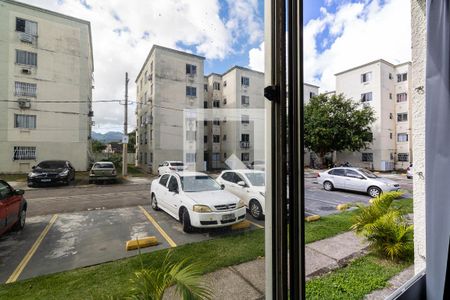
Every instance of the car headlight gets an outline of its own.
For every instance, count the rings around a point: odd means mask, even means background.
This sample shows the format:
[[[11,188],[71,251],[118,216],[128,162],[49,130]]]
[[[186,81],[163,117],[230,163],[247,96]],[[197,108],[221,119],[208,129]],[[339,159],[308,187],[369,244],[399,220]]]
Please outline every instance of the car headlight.
[[[243,200],[239,200],[237,207],[237,208],[241,208],[245,206],[245,202]]]
[[[30,172],[28,175],[28,177],[33,178],[39,175],[40,174],[36,173]]]
[[[62,177],[67,176],[69,172],[69,170],[65,170],[61,172],[58,174],[58,175]]]
[[[265,192],[258,192],[264,197],[265,197]]]
[[[211,210],[209,206],[205,205],[194,205],[193,207],[193,211],[195,212],[202,213],[211,212]]]

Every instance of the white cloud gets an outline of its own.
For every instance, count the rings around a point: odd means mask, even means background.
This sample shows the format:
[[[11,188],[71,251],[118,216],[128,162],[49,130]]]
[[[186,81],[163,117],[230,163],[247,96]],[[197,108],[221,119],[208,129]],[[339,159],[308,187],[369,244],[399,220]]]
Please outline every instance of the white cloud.
[[[395,64],[411,60],[410,41],[411,34],[410,25],[410,5],[409,0],[388,0],[383,6],[376,0],[353,3],[345,3],[338,7],[335,13],[328,12],[326,8],[320,8],[321,16],[308,22],[304,28],[304,67],[305,81],[311,83],[319,85],[322,92],[335,89],[335,73],[381,58],[385,59]],[[249,54],[250,62],[249,67],[256,70],[264,70],[264,47],[250,49]],[[328,36],[320,36],[328,30]],[[320,51],[324,45],[328,46],[324,51]]]
[[[133,102],[136,93],[134,81],[147,55],[153,44],[176,48],[179,44],[195,48],[195,53],[204,56],[208,59],[223,59],[235,51],[232,47],[236,34],[246,26],[255,32],[261,31],[255,19],[240,12],[237,4],[229,6],[229,18],[225,20],[219,16],[221,7],[218,0],[154,0],[150,1],[140,0],[129,1],[115,0],[104,1],[54,0],[21,0],[26,3],[89,21],[91,22],[95,70],[94,75],[95,79],[94,100],[107,99],[124,99],[124,75],[127,71],[130,77],[129,98]],[[108,129],[121,130],[123,122],[123,106],[116,104],[107,104],[95,103],[94,109],[96,125],[92,130],[101,131]],[[129,119],[131,124],[135,124],[134,107],[130,107]],[[256,7],[256,0],[246,0],[244,8],[249,7]],[[236,24],[231,29],[226,21]]]

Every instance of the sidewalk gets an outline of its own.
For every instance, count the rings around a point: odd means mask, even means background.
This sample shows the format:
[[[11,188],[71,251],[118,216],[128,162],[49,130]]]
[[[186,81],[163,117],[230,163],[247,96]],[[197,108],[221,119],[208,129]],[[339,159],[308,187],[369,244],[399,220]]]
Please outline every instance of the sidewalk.
[[[205,283],[209,285],[212,289],[214,294],[214,299],[264,299],[265,281],[265,262],[264,257],[256,260],[233,266],[226,268],[204,275]],[[366,243],[352,232],[348,232],[331,238],[311,243],[306,245],[306,255],[305,259],[306,265],[306,280],[342,266],[346,264],[351,259],[363,255],[367,247]],[[174,291],[171,287],[165,295],[163,299],[174,299]]]

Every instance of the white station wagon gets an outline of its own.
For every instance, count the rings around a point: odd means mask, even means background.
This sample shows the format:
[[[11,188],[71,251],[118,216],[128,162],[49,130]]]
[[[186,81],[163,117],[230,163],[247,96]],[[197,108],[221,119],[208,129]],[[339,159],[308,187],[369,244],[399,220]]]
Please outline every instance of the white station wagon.
[[[183,231],[188,233],[193,231],[193,227],[201,228],[224,227],[240,222],[245,219],[246,214],[246,210],[244,202],[234,195],[226,191],[214,180],[206,174],[197,172],[176,172],[169,174],[165,174],[152,182],[150,191],[151,199],[151,205],[154,210],[162,209],[167,213],[183,224]]]

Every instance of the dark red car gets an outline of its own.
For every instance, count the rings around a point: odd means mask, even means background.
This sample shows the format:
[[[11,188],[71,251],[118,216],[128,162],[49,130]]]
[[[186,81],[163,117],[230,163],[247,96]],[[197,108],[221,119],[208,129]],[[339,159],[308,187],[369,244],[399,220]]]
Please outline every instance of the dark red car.
[[[24,190],[16,190],[3,180],[0,180],[0,236],[11,228],[17,230],[22,229],[25,225],[26,213],[27,207],[27,203],[24,197]]]

